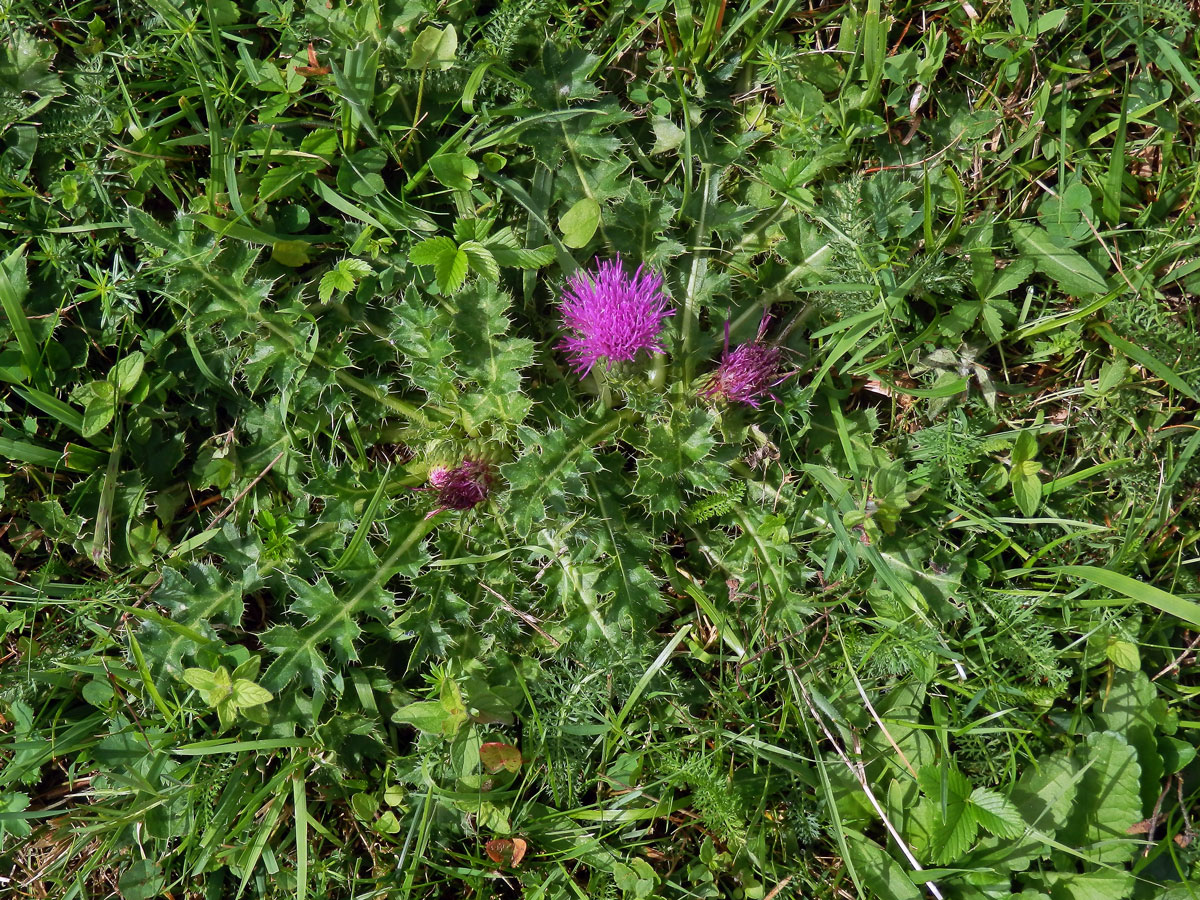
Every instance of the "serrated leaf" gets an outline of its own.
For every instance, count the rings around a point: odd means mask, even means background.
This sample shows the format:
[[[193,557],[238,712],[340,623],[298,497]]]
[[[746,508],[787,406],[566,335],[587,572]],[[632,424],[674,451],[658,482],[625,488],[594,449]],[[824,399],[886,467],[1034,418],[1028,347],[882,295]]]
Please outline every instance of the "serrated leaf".
[[[1055,832],[1064,825],[1073,807],[1081,777],[1080,768],[1070,754],[1062,751],[1035,761],[1023,772],[1012,793],[1012,799],[1027,823],[1031,826],[1045,832]]]
[[[499,265],[507,267],[534,270],[543,268],[553,262],[555,258],[555,251],[552,245],[544,245],[536,248],[493,248],[492,253]]]
[[[356,281],[373,273],[373,269],[368,262],[351,257],[339,261],[337,268],[352,276]]]
[[[321,302],[328,302],[336,291],[348,292],[353,289],[354,285],[353,279],[346,273],[338,268],[334,268],[325,273],[320,282],[318,296]]]
[[[1068,820],[1058,834],[1059,839],[1078,849],[1093,861],[1112,864],[1128,861],[1137,849],[1137,841],[1128,835],[1128,828],[1143,818],[1140,788],[1140,768],[1135,750],[1123,736],[1115,732],[1108,731],[1089,734],[1085,743],[1076,748],[1075,755],[1081,764],[1087,764],[1074,807]]]
[[[455,253],[458,248],[454,241],[445,235],[426,239],[413,246],[409,251],[409,260],[416,265],[437,265],[442,259]]]
[[[1024,829],[1025,823],[1016,807],[1009,798],[997,792],[980,787],[973,790],[969,798],[977,820],[982,827],[997,837],[1014,838],[1021,834]]]
[[[153,602],[167,610],[170,618],[165,620],[149,619],[142,628],[142,642],[151,670],[157,674],[164,669],[173,675],[182,676],[184,660],[199,648],[212,644],[222,644],[215,628],[239,625],[244,611],[241,585],[231,581],[211,566],[192,566],[185,575],[172,568],[163,569],[163,583],[152,596]]]
[[[478,241],[490,244],[492,239],[486,238],[493,224],[492,220],[480,218],[458,218],[453,225],[454,239],[460,244],[469,241]],[[500,231],[512,234],[511,228],[506,227]]]
[[[381,586],[398,574],[411,578],[429,558],[422,540],[434,526],[418,509],[405,509],[389,521],[390,544],[378,552],[379,566],[359,579],[350,580],[336,590],[322,577],[314,583],[289,575],[286,582],[295,595],[291,611],[305,620],[302,625],[276,624],[260,635],[262,644],[277,655],[262,678],[263,686],[276,695],[294,681],[301,680],[311,689],[315,698],[324,696],[330,667],[325,657],[325,647],[332,644],[342,664],[358,659],[355,643],[362,630],[358,622],[363,615],[389,625],[395,614],[395,596]]]
[[[468,272],[470,262],[467,253],[460,249],[456,249],[454,253],[442,257],[435,266],[435,272],[439,288],[443,294],[452,294],[460,288],[465,280]]]
[[[959,860],[970,847],[977,833],[978,823],[973,806],[970,801],[972,790],[970,781],[960,772],[946,764],[925,766],[920,770],[918,778],[921,789],[932,803],[937,814],[935,831],[931,843],[939,862],[950,863]]]
[[[597,201],[590,197],[585,197],[574,204],[559,220],[559,227],[565,245],[573,249],[579,249],[587,245],[597,230],[601,217],[601,208]]]
[[[587,496],[582,475],[597,471],[599,464],[594,454],[592,442],[599,429],[585,419],[576,419],[564,430],[555,429],[543,434],[524,426],[517,430],[522,450],[517,460],[501,468],[502,474],[509,484],[507,503],[513,526],[520,534],[527,534],[544,519],[548,508],[564,513],[576,499]]]
[[[414,385],[429,394],[432,398],[451,399],[456,396],[454,371],[443,363],[455,350],[450,341],[451,314],[440,305],[425,304],[415,286],[410,285],[401,297],[391,303],[390,312],[393,318],[389,325],[389,339],[404,356],[406,363],[404,372]]]
[[[638,460],[635,493],[647,500],[652,511],[678,512],[682,503],[682,482],[686,480],[698,487],[708,487],[695,480],[696,464],[709,454],[717,441],[714,434],[715,420],[712,410],[696,408],[684,414],[677,413],[665,422],[649,422],[642,455]]]
[[[655,142],[651,150],[651,156],[675,150],[684,142],[686,135],[685,131],[666,117],[654,116],[651,123],[655,138]]]
[[[495,259],[485,246],[475,241],[468,241],[461,245],[460,250],[467,255],[470,270],[485,280],[495,282],[499,280],[500,272],[499,267]]]
[[[500,266],[527,269],[538,269],[550,264],[555,258],[554,246],[546,245],[535,248],[524,248],[520,246],[511,228],[505,227],[482,241]]]
[[[1045,229],[1029,223],[1012,222],[1009,227],[1014,241],[1025,257],[1031,261],[1037,270],[1056,281],[1065,292],[1075,296],[1085,297],[1107,292],[1108,287],[1103,275],[1084,257],[1074,250],[1058,246]]]
[[[1130,872],[1109,870],[1085,874],[1052,871],[1044,873],[1043,877],[1052,891],[1051,896],[1056,900],[1126,900],[1133,890],[1135,883],[1134,875]]]
[[[986,295],[982,298],[986,301],[992,300],[1007,294],[1024,283],[1032,273],[1034,268],[1033,260],[1026,258],[1018,258],[997,273],[989,286]]]

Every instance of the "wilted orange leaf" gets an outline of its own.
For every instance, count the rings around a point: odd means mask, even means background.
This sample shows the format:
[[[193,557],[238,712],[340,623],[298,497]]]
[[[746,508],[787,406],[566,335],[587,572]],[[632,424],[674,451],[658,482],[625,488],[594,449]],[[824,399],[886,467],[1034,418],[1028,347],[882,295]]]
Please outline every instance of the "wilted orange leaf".
[[[521,838],[498,838],[487,842],[485,846],[488,857],[495,863],[506,866],[517,867],[524,857],[527,847],[526,841]]]
[[[503,769],[513,773],[519,771],[523,761],[520,751],[517,747],[501,742],[491,742],[483,744],[480,748],[480,758],[487,771],[494,774]]]

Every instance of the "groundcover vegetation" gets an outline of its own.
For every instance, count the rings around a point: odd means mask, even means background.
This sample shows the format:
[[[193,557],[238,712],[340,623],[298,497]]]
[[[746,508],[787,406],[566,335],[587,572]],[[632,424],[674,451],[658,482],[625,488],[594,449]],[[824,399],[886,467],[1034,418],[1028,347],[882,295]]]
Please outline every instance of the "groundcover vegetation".
[[[1200,400],[1196,14],[1181,0],[918,2],[312,0],[19,1],[0,3],[0,895],[17,898],[814,898],[1096,900],[1194,897],[1197,865]]]

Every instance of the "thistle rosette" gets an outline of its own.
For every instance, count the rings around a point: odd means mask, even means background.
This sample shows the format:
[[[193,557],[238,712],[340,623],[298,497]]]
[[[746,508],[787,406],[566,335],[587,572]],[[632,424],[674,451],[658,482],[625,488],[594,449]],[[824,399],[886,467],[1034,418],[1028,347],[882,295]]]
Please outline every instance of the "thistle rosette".
[[[582,376],[586,375],[603,359],[608,369],[616,362],[633,361],[639,353],[662,354],[666,352],[659,338],[665,319],[675,314],[659,274],[640,265],[632,275],[627,275],[619,255],[615,260],[598,262],[594,272],[579,271],[570,278],[563,293],[560,308],[564,325],[569,332],[559,346],[566,352],[574,369]]]
[[[468,510],[486,500],[493,486],[494,476],[492,465],[483,459],[464,458],[457,467],[437,466],[429,472],[429,489],[435,491],[439,505],[427,515],[427,519],[445,510]]]
[[[757,409],[764,398],[776,399],[771,389],[782,383],[791,374],[782,370],[783,354],[779,346],[762,340],[767,321],[764,317],[757,338],[730,350],[729,345],[729,322],[726,323],[725,345],[720,364],[710,377],[702,393],[704,397],[721,399],[729,403],[741,403]]]

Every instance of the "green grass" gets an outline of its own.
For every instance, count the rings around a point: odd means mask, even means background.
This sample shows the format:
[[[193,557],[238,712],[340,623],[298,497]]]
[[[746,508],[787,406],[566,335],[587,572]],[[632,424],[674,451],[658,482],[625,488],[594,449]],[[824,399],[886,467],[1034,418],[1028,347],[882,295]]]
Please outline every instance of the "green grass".
[[[1092,4],[505,0],[484,4],[422,0],[132,0],[57,4],[0,1],[0,896],[72,898],[588,898],[1174,900],[1199,896],[1200,356],[1196,351],[1200,288],[1200,42],[1194,10],[1180,0]],[[559,300],[568,277],[616,254],[660,273],[675,312],[660,335],[666,352],[579,377],[562,351]],[[704,396],[725,351],[726,323],[734,346],[760,338],[781,352],[780,382],[757,408]],[[486,461],[487,499],[469,509],[446,509],[436,469]]]

